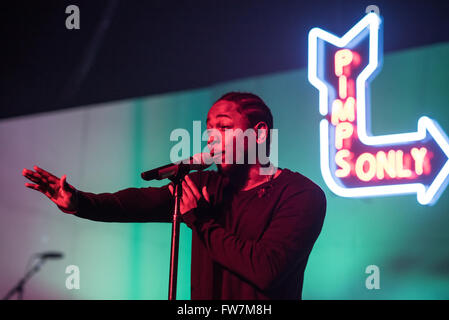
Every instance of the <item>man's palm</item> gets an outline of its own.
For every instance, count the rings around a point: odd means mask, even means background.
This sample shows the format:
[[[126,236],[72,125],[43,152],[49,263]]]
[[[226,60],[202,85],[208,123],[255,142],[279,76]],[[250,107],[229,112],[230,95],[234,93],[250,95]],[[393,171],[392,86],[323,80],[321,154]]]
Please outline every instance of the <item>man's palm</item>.
[[[66,182],[66,174],[59,178],[41,168],[34,166],[35,172],[27,169],[23,169],[22,174],[34,183],[25,183],[26,187],[39,191],[45,195],[59,207],[67,211],[72,211],[76,210],[75,197],[74,198],[75,188]]]

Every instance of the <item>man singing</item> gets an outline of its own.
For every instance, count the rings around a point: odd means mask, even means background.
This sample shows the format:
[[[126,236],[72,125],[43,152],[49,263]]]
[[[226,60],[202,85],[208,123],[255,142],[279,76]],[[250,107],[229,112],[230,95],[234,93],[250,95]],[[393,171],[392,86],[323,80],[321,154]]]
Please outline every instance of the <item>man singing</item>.
[[[304,273],[309,255],[322,227],[326,209],[326,200],[323,191],[313,182],[299,173],[275,167],[262,161],[258,151],[263,145],[269,153],[270,134],[273,124],[272,113],[259,96],[249,93],[231,92],[223,96],[214,103],[207,115],[207,128],[220,133],[209,137],[208,146],[219,171],[200,171],[189,174],[182,182],[182,196],[180,209],[183,221],[192,229],[191,299],[301,299]],[[109,222],[171,222],[173,207],[173,184],[157,188],[129,188],[113,193],[96,194],[77,190],[67,182],[65,174],[60,178],[34,165],[35,171],[24,169],[22,174],[32,182],[24,185],[41,192],[53,201],[63,212],[91,220]],[[256,143],[253,147],[246,138],[244,144],[239,144],[241,132],[251,132]],[[257,155],[254,161],[250,161],[253,154]],[[226,132],[236,132],[232,136]]]

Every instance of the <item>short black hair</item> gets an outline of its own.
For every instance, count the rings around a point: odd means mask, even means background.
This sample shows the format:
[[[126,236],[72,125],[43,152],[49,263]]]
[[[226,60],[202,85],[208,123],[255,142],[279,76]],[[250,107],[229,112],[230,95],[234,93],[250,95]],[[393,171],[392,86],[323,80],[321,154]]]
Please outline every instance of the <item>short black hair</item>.
[[[247,119],[251,128],[257,124],[257,123],[262,121],[266,123],[268,128],[267,137],[267,149],[267,156],[269,155],[271,138],[271,129],[273,129],[273,117],[270,109],[260,97],[252,93],[244,92],[228,92],[219,98],[215,103],[222,101],[226,101],[233,102],[238,106],[237,111],[244,115]]]

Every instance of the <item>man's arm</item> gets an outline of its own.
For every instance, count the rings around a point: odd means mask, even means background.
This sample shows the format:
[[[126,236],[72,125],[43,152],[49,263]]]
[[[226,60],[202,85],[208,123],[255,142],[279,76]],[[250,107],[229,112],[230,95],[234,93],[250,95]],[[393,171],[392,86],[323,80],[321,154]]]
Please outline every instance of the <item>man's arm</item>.
[[[144,188],[129,188],[113,193],[104,193],[96,194],[87,192],[77,191],[77,209],[75,213],[76,216],[96,221],[113,222],[170,222],[173,214],[173,200],[167,186],[157,188],[152,187]]]
[[[64,212],[69,214],[73,214],[80,217],[97,221],[116,222],[169,222],[172,215],[173,200],[167,186],[159,188],[130,188],[119,191],[115,193],[105,193],[97,194],[79,191],[67,182],[65,174],[60,178],[41,168],[34,166],[35,171],[24,169],[21,173],[33,183],[24,183],[29,188],[40,192],[56,204],[59,209]]]
[[[290,195],[280,206],[274,214],[271,222],[260,240],[242,240],[236,235],[228,231],[211,219],[205,222],[195,218],[194,209],[184,214],[183,219],[197,234],[207,249],[212,259],[249,281],[262,290],[269,289],[284,275],[289,273],[296,268],[300,262],[307,258],[321,230],[324,219],[326,204],[324,193],[318,189],[310,189]]]

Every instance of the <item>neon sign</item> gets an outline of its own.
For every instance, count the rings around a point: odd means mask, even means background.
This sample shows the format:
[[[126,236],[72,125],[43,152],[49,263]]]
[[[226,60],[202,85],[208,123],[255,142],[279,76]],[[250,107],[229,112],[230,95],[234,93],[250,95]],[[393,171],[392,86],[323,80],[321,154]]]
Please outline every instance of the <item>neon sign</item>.
[[[309,45],[308,78],[310,83],[319,90],[319,111],[324,118],[320,121],[320,164],[323,177],[327,185],[335,194],[345,197],[361,197],[408,194],[417,194],[418,203],[425,205],[435,203],[448,183],[449,171],[449,140],[436,121],[424,116],[418,119],[416,132],[403,133],[375,136],[370,133],[369,84],[380,70],[382,63],[381,19],[376,13],[369,13],[341,38],[318,28],[313,28],[309,33]]]

